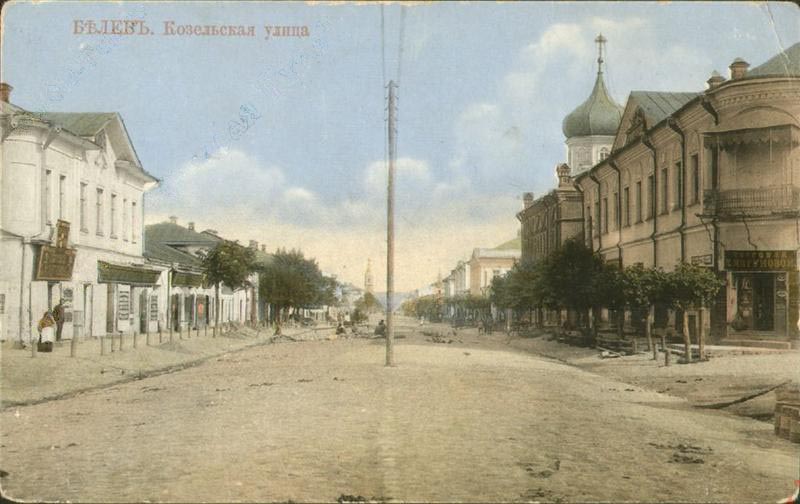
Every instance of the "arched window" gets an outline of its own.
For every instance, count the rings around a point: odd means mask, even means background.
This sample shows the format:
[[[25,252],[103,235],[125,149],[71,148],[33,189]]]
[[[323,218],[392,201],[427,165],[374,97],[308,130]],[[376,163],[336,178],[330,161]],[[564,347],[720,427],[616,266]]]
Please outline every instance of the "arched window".
[[[609,149],[605,147],[602,147],[600,151],[600,158],[599,158],[601,161],[606,159],[608,157],[609,153]]]

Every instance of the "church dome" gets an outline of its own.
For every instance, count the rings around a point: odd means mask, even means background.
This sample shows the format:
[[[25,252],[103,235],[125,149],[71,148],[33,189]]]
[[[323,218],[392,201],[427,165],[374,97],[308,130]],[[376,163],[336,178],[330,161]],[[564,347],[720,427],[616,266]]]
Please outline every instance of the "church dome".
[[[612,136],[616,134],[622,115],[623,107],[616,103],[609,95],[604,82],[602,66],[603,62],[602,51],[606,39],[601,34],[595,41],[599,45],[598,71],[596,80],[591,94],[587,100],[566,116],[562,124],[562,131],[567,138],[600,135]]]
[[[615,135],[621,119],[623,107],[616,103],[608,94],[603,78],[602,72],[598,72],[596,81],[590,97],[567,116],[562,123],[563,134],[568,138],[597,135]]]

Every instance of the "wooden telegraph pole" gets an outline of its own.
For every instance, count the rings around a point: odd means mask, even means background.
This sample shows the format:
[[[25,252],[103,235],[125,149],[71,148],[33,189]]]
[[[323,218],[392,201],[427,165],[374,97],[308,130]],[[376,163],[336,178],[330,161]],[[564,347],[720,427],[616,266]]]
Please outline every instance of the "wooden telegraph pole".
[[[394,366],[394,358],[393,345],[394,333],[393,312],[394,272],[394,176],[396,153],[396,102],[395,91],[396,85],[394,81],[389,81],[388,108],[388,170],[387,203],[387,282],[386,305],[386,366]]]

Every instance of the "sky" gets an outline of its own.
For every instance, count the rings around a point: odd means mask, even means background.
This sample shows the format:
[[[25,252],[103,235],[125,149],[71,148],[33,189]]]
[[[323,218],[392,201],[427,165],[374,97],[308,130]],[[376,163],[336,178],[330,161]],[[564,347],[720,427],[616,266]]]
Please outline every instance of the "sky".
[[[232,2],[14,2],[4,5],[0,80],[13,85],[12,103],[32,111],[120,112],[144,168],[162,181],[145,199],[146,223],[162,222],[172,215],[241,242],[260,241],[271,252],[280,247],[300,249],[336,278],[362,286],[367,259],[371,259],[377,291],[385,285],[386,231],[386,81],[398,81],[398,113],[395,289],[404,292],[430,284],[479,247],[492,247],[517,236],[523,191],[541,195],[556,185],[555,166],[566,158],[561,120],[589,96],[596,74],[596,35],[601,32],[607,39],[604,74],[612,96],[622,105],[632,90],[702,91],[713,69],[728,77],[728,65],[738,56],[756,66],[800,40],[800,11],[790,3],[727,3],[585,2],[385,4],[367,4],[327,4]],[[122,36],[76,33],[88,20],[141,19],[153,34]],[[254,37],[165,34],[165,26],[198,25],[255,26]],[[308,37],[267,36],[266,26],[306,26]]]

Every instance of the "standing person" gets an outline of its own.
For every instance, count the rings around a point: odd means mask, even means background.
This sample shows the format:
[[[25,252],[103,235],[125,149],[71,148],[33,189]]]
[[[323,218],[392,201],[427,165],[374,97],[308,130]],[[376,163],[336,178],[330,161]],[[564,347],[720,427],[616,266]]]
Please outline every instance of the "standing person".
[[[386,326],[384,320],[380,320],[379,324],[375,327],[374,334],[377,336],[385,336],[386,334]]]
[[[65,319],[64,300],[60,299],[58,304],[53,308],[52,315],[54,320],[56,324],[56,341],[60,343],[62,336],[62,331]]]
[[[54,327],[56,324],[52,312],[49,310],[43,314],[37,325],[38,335],[38,342],[32,342],[33,345],[44,343],[44,345],[40,347],[40,351],[49,351],[52,344]]]

